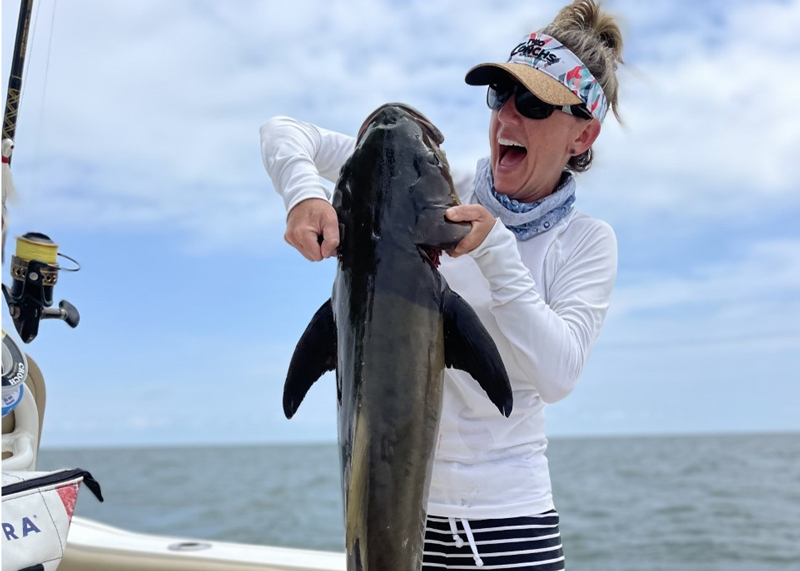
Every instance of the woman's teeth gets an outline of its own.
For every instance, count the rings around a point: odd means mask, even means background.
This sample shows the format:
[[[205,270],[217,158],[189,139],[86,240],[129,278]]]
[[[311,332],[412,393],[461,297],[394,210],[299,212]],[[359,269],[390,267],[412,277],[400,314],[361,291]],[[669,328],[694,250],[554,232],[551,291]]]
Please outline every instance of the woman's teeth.
[[[503,146],[509,146],[520,147],[524,149],[525,149],[525,146],[518,142],[509,139],[501,138],[503,137],[499,138],[498,139],[498,144],[502,145]]]

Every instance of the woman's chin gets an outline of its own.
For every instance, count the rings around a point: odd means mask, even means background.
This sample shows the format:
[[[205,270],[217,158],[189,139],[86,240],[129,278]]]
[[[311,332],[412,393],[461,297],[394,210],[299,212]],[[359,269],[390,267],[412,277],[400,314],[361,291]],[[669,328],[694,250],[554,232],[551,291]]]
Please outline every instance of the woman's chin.
[[[516,193],[524,184],[524,176],[525,172],[524,161],[520,161],[512,165],[505,164],[501,160],[495,167],[493,171],[494,186],[497,191],[503,194],[512,195]]]
[[[502,194],[512,196],[518,189],[518,185],[515,185],[515,182],[512,177],[508,177],[501,174],[500,176],[494,176],[494,187],[497,192]]]

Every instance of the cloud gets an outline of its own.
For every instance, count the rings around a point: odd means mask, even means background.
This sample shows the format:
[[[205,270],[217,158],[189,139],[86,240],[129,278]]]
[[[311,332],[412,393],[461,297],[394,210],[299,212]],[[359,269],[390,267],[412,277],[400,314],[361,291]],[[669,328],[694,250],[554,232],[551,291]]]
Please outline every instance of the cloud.
[[[613,205],[653,216],[680,210],[681,215],[708,219],[747,218],[788,207],[795,208],[799,205],[800,163],[793,158],[800,150],[800,130],[794,116],[795,94],[800,88],[800,78],[786,71],[800,67],[796,29],[800,24],[800,2],[734,4],[717,15],[719,22],[702,34],[692,27],[668,30],[653,36],[648,58],[636,61],[633,72],[623,74],[622,107],[628,126],[626,131],[611,123],[597,146],[605,161],[595,181],[608,189]],[[762,42],[753,38],[753,29],[769,30]]]
[[[195,283],[223,279],[232,259],[243,266],[264,299],[208,298],[227,293],[188,287],[177,303],[194,310],[225,305],[209,321],[252,316],[251,344],[223,347],[236,357],[235,374],[253,397],[225,417],[231,426],[257,426],[258,434],[313,434],[334,422],[327,389],[313,390],[296,420],[288,425],[279,416],[280,382],[294,343],[283,343],[303,330],[285,331],[291,317],[263,318],[279,294],[265,286],[285,276],[302,289],[325,282],[319,293],[293,296],[291,303],[308,302],[309,316],[330,289],[317,270],[295,268],[282,238],[285,212],[260,162],[257,127],[272,115],[286,114],[351,134],[371,109],[388,100],[404,100],[424,111],[445,132],[447,153],[455,167],[469,167],[486,152],[488,115],[482,90],[463,84],[464,72],[477,62],[503,59],[521,35],[550,21],[564,2],[428,1],[395,2],[298,0],[293,2],[191,0],[123,2],[42,0],[17,134],[14,175],[22,197],[12,208],[12,223],[75,238],[87,271],[107,266],[109,253],[159,239],[158,255],[195,270]],[[581,180],[579,208],[613,223],[620,242],[620,277],[600,344],[597,377],[621,379],[622,391],[658,376],[663,392],[677,375],[693,383],[704,370],[735,377],[736,356],[755,349],[779,380],[797,349],[797,327],[791,317],[800,313],[800,242],[794,221],[800,213],[800,130],[794,111],[800,65],[800,0],[724,2],[607,0],[604,5],[624,20],[627,65],[620,68],[623,129],[610,116],[596,147],[597,162]],[[94,273],[97,284],[83,285],[87,316],[80,335],[47,358],[53,395],[51,438],[63,428],[64,443],[103,426],[108,438],[127,438],[125,430],[159,440],[157,419],[169,418],[173,439],[218,438],[198,417],[213,416],[214,373],[205,360],[235,328],[215,332],[208,338],[163,339],[163,347],[178,344],[163,390],[164,402],[153,409],[136,371],[142,361],[164,358],[161,344],[131,348],[136,339],[107,336],[106,331],[151,331],[157,315],[173,315],[174,307],[161,299],[147,299],[148,311],[126,311],[114,320],[97,319],[106,282]],[[107,379],[110,371],[123,370],[107,390],[90,382],[73,397],[58,392],[71,384],[64,364],[93,344],[95,353],[121,356],[88,365],[85,379]],[[16,2],[3,3],[3,53],[10,54],[16,18]],[[79,425],[69,414],[87,401],[109,403],[90,425]],[[136,280],[118,295],[127,302],[156,294]],[[591,400],[577,394],[566,402],[591,408]],[[271,256],[269,264],[248,265],[264,252]],[[50,11],[56,10],[48,61]],[[623,417],[612,415],[614,425],[627,426]],[[145,258],[138,273],[152,270]],[[245,432],[231,427],[224,438]],[[185,334],[174,322],[166,329]]]
[[[667,344],[715,344],[736,342],[750,344],[765,340],[769,343],[800,345],[800,329],[793,318],[800,310],[800,239],[778,240],[764,240],[751,244],[733,259],[688,267],[683,274],[666,274],[661,271],[634,273],[616,287],[604,338],[609,344],[632,348],[648,345],[663,347]]]
[[[280,205],[258,159],[257,127],[272,114],[288,114],[351,133],[370,109],[387,100],[406,100],[426,111],[443,129],[454,164],[469,164],[486,152],[487,111],[479,93],[462,83],[463,72],[477,61],[505,57],[508,45],[527,30],[543,25],[560,7],[555,1],[534,9],[522,3],[499,10],[490,3],[346,3],[304,1],[305,9],[268,3],[142,2],[124,4],[90,1],[56,7],[46,91],[43,84],[48,21],[42,17],[25,93],[45,93],[38,125],[27,107],[21,116],[17,165],[21,185],[33,194],[27,205],[57,223],[96,226],[174,224],[205,244],[233,234],[245,241],[269,224],[281,224]],[[610,119],[597,146],[600,160],[587,182],[603,190],[604,214],[616,221],[619,208],[655,216],[676,210],[693,217],[748,215],[762,201],[775,208],[798,205],[794,189],[800,181],[800,164],[792,158],[800,148],[800,131],[791,120],[799,80],[785,70],[800,67],[800,51],[793,31],[800,23],[800,3],[732,3],[718,14],[704,4],[694,25],[677,25],[668,2],[642,6],[629,2],[609,2],[609,7],[625,18],[632,70],[622,70],[622,110],[629,128],[622,130]],[[744,40],[754,27],[770,30],[768,55],[758,56],[758,46]],[[6,18],[5,31],[12,29],[13,18]]]

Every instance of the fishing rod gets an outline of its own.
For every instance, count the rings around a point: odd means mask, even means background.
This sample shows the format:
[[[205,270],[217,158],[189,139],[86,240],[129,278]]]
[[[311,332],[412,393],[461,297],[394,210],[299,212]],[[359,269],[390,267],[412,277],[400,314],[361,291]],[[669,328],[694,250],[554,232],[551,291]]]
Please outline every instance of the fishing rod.
[[[7,217],[6,200],[16,194],[10,168],[14,146],[14,139],[21,95],[23,71],[33,4],[33,0],[21,0],[10,75],[3,121],[1,145],[2,164],[0,168],[0,179],[2,183],[2,251],[4,260]]]
[[[61,319],[73,328],[77,326],[80,317],[76,308],[66,300],[60,301],[58,309],[49,309],[53,302],[53,288],[57,282],[59,270],[76,271],[81,267],[74,260],[58,252],[57,246],[47,235],[36,232],[29,232],[17,238],[16,251],[12,258],[11,270],[12,284],[10,288],[2,283],[2,291],[15,327],[23,342],[29,343],[37,336],[40,320],[45,319]],[[23,71],[31,19],[33,0],[21,0],[19,16],[2,130],[3,210],[3,246],[6,230],[5,199],[14,193],[10,173],[10,164],[21,96]],[[57,261],[57,255],[76,263],[76,268],[62,268]]]
[[[33,0],[21,0],[14,50],[8,87],[2,132],[2,140],[9,140],[13,143],[16,127],[20,101],[21,97],[22,79],[33,5]],[[11,160],[11,152],[7,158],[3,152],[3,162],[10,164]]]
[[[21,96],[23,71],[33,5],[33,0],[21,0],[10,75],[9,79],[2,131],[2,168],[2,209],[3,214],[2,243],[4,250],[6,227],[6,198],[16,195],[10,168],[14,145],[14,139]]]

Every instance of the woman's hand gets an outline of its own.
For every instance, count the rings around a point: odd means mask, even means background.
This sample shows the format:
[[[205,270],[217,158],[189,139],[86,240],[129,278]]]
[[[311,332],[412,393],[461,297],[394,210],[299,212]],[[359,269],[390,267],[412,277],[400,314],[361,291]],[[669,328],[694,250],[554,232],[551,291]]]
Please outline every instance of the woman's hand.
[[[340,241],[338,222],[338,218],[335,210],[329,202],[323,199],[312,198],[304,200],[290,210],[287,220],[287,230],[284,237],[287,242],[298,250],[303,256],[312,261],[320,261],[335,255]]]
[[[496,221],[496,219],[482,205],[476,204],[454,206],[445,211],[445,216],[450,220],[454,222],[470,222],[472,227],[468,235],[463,238],[453,250],[448,251],[448,254],[453,257],[457,257],[475,250],[485,239],[491,231]]]

